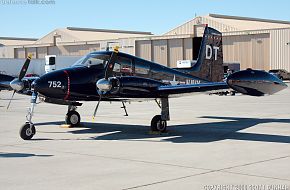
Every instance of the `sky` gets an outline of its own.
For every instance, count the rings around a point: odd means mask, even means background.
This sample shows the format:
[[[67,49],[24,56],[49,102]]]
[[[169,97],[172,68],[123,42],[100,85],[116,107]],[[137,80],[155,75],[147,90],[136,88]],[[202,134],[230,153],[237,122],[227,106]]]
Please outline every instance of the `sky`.
[[[193,0],[142,0],[144,1],[136,0],[71,0],[0,0],[0,16],[1,20],[0,33],[0,37],[17,37],[40,38],[57,28],[74,27],[80,27],[106,29],[131,30],[138,31],[147,31],[157,35],[160,35],[192,19],[196,16],[202,16],[210,13],[228,15],[281,20],[290,21],[290,0]],[[47,4],[50,1],[55,4]]]

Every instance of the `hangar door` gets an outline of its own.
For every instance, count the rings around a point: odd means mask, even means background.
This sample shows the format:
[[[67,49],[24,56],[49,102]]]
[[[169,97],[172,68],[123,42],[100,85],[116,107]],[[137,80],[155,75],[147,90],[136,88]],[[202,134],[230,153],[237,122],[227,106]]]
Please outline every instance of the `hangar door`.
[[[258,34],[260,35],[255,35],[255,36],[252,40],[252,48],[253,54],[252,60],[254,70],[255,69],[267,70],[267,72],[270,68],[270,34]]]
[[[153,61],[154,62],[167,66],[167,40],[155,40],[153,41],[152,42],[153,49],[153,53],[152,57]]]
[[[251,35],[242,35],[224,36],[223,38],[224,62],[233,63],[240,63],[241,69],[245,69],[249,68],[263,70],[268,70],[270,66],[270,34],[255,34]]]
[[[136,41],[136,50],[135,55],[144,59],[151,61],[151,40],[143,40],[141,41]]]
[[[168,40],[169,54],[169,65],[167,66],[173,67],[177,67],[177,61],[179,60],[183,60],[183,39],[170,39]]]

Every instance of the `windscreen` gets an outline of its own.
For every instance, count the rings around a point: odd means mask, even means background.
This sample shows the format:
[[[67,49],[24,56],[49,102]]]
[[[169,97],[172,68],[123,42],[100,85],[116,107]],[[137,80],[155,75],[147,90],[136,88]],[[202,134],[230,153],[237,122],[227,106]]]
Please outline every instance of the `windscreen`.
[[[72,65],[75,66],[86,66],[88,67],[98,65],[103,65],[105,67],[109,59],[109,55],[101,54],[90,54],[86,56],[85,56],[80,59],[74,64]]]

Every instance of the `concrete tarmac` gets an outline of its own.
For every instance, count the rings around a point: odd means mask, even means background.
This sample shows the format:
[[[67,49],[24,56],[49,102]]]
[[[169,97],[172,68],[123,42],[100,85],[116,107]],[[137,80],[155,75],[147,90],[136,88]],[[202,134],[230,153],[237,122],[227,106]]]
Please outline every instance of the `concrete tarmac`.
[[[162,134],[151,134],[148,127],[152,117],[160,112],[155,102],[139,102],[127,104],[129,116],[125,118],[121,103],[102,102],[95,121],[91,121],[96,102],[85,102],[83,106],[77,109],[82,118],[82,126],[75,128],[63,128],[65,114],[67,110],[66,106],[55,105],[43,103],[37,105],[33,119],[37,132],[32,141],[24,141],[19,136],[19,128],[25,121],[26,111],[30,104],[30,97],[16,94],[8,112],[6,108],[12,92],[0,91],[0,190],[36,189],[77,190],[91,190],[158,189],[174,190],[179,189],[207,190],[224,189],[270,189],[279,188],[290,189],[290,88],[287,89],[275,95],[262,97],[237,96],[195,95],[170,100],[171,120],[168,124],[168,133]]]

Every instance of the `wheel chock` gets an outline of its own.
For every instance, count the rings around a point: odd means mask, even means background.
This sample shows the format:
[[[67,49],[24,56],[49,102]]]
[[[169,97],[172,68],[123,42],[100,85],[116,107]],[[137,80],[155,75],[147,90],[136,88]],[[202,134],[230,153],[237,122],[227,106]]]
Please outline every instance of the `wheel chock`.
[[[60,125],[60,128],[72,128],[72,126],[68,124],[64,124]]]

